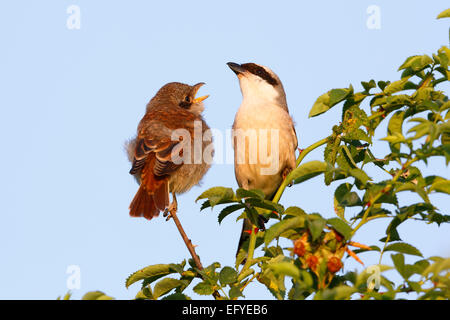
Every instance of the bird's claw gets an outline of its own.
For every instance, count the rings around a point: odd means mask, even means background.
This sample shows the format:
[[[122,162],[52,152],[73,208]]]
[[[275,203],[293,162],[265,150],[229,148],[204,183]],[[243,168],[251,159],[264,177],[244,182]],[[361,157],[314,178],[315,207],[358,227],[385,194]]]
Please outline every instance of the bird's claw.
[[[285,168],[282,173],[282,178],[284,181],[292,170],[288,168]],[[290,187],[292,186],[294,181],[290,181],[287,186]]]
[[[165,209],[163,213],[163,217],[167,218],[166,219],[166,221],[170,220],[171,217],[172,219],[172,214],[173,212],[177,212],[177,203],[178,202],[174,201],[168,206],[170,207],[165,208]]]
[[[165,217],[167,222],[168,220],[169,222],[170,218],[172,218],[171,212],[167,209],[165,209],[163,215],[163,217]]]

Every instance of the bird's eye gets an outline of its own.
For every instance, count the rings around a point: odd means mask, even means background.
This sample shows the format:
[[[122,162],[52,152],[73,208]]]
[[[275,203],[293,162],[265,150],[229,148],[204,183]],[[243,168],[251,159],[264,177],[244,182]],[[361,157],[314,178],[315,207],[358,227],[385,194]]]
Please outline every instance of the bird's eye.
[[[186,96],[185,99],[186,102],[190,102],[190,97],[188,96]]]

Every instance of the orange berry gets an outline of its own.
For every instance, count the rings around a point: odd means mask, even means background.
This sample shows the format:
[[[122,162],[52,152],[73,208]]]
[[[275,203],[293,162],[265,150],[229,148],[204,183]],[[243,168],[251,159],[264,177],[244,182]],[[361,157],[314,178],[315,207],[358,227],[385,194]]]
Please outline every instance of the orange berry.
[[[294,254],[298,255],[299,257],[303,257],[305,254],[306,250],[305,245],[302,239],[299,239],[294,242]]]
[[[330,258],[327,263],[327,267],[330,272],[335,273],[341,269],[343,265],[341,261],[338,257],[333,256],[333,257]]]
[[[306,262],[309,268],[314,271],[316,269],[319,262],[317,257],[313,255],[310,255],[306,260]]]

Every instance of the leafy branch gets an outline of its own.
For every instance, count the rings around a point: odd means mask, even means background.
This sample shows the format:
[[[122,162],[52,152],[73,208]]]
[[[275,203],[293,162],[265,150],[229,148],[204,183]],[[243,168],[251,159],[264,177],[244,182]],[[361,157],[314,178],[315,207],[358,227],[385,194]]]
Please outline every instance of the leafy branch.
[[[218,224],[235,213],[240,213],[236,220],[249,219],[255,227],[261,215],[269,221],[266,230],[254,229],[238,254],[234,266],[222,266],[217,261],[203,268],[197,255],[190,250],[193,259],[179,263],[151,265],[130,275],[126,282],[127,287],[141,281],[141,288],[135,299],[191,299],[183,291],[190,286],[199,295],[214,295],[218,299],[237,299],[244,296],[245,287],[256,280],[267,288],[276,299],[376,299],[395,299],[400,294],[415,293],[419,299],[450,299],[450,259],[439,257],[424,258],[419,249],[401,239],[398,227],[409,220],[438,225],[450,222],[450,216],[442,213],[430,200],[430,195],[436,193],[450,195],[450,179],[441,176],[443,169],[438,167],[436,174],[425,176],[416,165],[420,163],[427,164],[430,158],[439,157],[447,167],[450,161],[450,99],[438,86],[450,80],[450,48],[443,46],[433,55],[415,55],[407,58],[398,69],[401,74],[400,79],[393,81],[362,81],[360,92],[353,87],[332,89],[318,97],[310,111],[309,116],[316,117],[340,105],[342,109],[341,119],[331,129],[327,136],[301,151],[296,162],[296,167],[280,185],[272,201],[266,199],[260,190],[234,189],[220,186],[207,189],[196,200],[202,200],[201,210],[223,206],[218,215]],[[308,213],[296,205],[285,208],[279,201],[287,186],[304,183],[322,175],[325,188],[335,187],[332,217],[327,218],[317,213]],[[388,226],[380,241],[383,247],[356,243],[353,239],[362,226],[382,217]],[[379,264],[360,271],[342,271],[347,256],[362,263],[361,255],[367,252],[379,253]],[[397,196],[403,192],[413,192],[420,201],[401,204]],[[323,159],[302,162],[309,153],[324,146]],[[387,142],[390,152],[375,157],[373,145]],[[401,283],[394,283],[385,276],[384,272],[394,268],[401,277]],[[381,123],[387,123],[387,133],[381,140],[376,137]],[[391,251],[392,266],[381,264],[382,256]],[[380,172],[380,177],[370,177],[367,172],[368,165]],[[420,257],[412,264],[405,263],[405,255]],[[438,18],[450,17],[450,8],[440,14]],[[280,238],[291,245],[283,248],[279,245]],[[357,213],[349,217],[349,208],[357,209]],[[190,243],[180,230],[186,245]],[[91,297],[106,296],[102,293]],[[286,279],[290,279],[290,284],[286,286]]]

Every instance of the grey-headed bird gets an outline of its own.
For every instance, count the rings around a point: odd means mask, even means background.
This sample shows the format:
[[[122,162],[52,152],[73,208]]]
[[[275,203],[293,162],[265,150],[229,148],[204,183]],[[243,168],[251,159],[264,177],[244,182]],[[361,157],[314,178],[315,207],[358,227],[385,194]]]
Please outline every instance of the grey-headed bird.
[[[279,78],[272,70],[267,67],[251,63],[240,64],[229,62],[228,66],[238,77],[243,99],[234,120],[233,129],[235,176],[239,187],[249,190],[258,188],[264,192],[266,199],[271,199],[288,173],[294,169],[296,164],[295,152],[297,148],[297,138],[293,121],[289,113],[284,88]],[[252,231],[252,223],[246,219],[244,223],[238,246],[238,254],[242,245]]]

